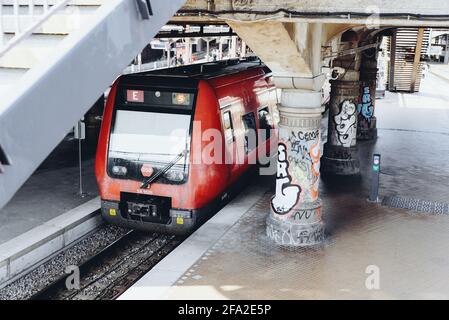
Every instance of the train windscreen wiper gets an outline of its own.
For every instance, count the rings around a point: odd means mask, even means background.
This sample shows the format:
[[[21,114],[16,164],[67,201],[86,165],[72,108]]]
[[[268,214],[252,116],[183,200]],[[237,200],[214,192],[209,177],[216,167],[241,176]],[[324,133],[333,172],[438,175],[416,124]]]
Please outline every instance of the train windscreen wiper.
[[[144,181],[140,187],[141,189],[146,188],[152,183],[158,179],[174,166],[187,152],[184,150],[180,153],[169,163],[154,175],[145,180]]]

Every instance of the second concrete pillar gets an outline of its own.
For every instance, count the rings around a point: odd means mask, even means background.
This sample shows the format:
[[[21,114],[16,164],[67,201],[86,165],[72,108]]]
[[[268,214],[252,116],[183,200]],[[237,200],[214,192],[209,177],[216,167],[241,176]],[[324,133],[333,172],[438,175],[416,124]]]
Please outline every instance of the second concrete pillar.
[[[324,147],[324,152],[322,160],[322,172],[326,174],[343,175],[354,175],[360,173],[360,167],[356,144],[357,126],[357,108],[359,101],[360,84],[359,77],[359,72],[354,70],[345,70],[344,74],[335,80],[331,80],[331,93],[329,105],[328,140]]]
[[[374,51],[370,57],[364,56],[362,59],[360,74],[361,86],[360,99],[357,110],[358,112],[358,120],[357,139],[362,140],[371,140],[377,138],[377,129],[376,124],[377,120],[374,115],[376,98],[377,76],[378,69],[377,66],[376,51]]]

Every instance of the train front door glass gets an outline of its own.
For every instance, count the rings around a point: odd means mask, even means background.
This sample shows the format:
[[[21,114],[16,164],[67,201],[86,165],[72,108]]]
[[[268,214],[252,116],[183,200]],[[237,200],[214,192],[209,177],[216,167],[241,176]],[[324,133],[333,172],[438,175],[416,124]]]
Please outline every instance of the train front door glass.
[[[186,175],[190,142],[190,136],[189,132],[191,123],[191,114],[162,113],[143,111],[116,110],[114,123],[111,132],[109,148],[109,162],[108,166],[111,170],[114,165],[121,167],[125,166],[126,178],[141,180],[145,176],[141,168],[143,164],[150,164],[156,169],[161,170],[181,153],[185,151],[185,156],[174,165],[171,170],[179,171],[183,171],[182,177]]]

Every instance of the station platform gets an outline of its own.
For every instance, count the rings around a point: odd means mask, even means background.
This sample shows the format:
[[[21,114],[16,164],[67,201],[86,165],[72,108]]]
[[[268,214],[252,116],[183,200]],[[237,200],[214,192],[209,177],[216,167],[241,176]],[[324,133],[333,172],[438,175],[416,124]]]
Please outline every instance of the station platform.
[[[276,246],[265,235],[265,220],[269,212],[269,203],[274,191],[274,177],[261,177],[250,185],[244,191],[165,258],[126,292],[119,299],[304,299],[449,299],[449,283],[447,279],[449,243],[449,190],[447,182],[449,178],[449,91],[446,84],[433,74],[427,74],[420,95],[407,95],[387,92],[385,99],[377,100],[378,137],[376,141],[358,143],[362,174],[355,178],[322,179],[320,189],[323,202],[322,213],[326,228],[326,240],[321,246],[310,248],[291,248]],[[386,202],[372,203],[367,201],[370,182],[371,159],[374,152],[382,155],[380,187],[381,200],[397,196],[405,203],[422,205],[418,211],[397,208]],[[374,267],[378,272],[379,287],[370,287],[365,284]],[[437,208],[440,204],[443,210],[439,213],[425,212],[427,208]]]
[[[79,193],[78,141],[68,135],[55,149],[4,208],[0,210],[0,244],[4,243],[23,234],[28,231],[81,205],[98,196],[98,192],[94,172],[95,143],[89,144],[84,140],[83,145],[83,159],[82,163],[83,173],[83,189],[87,196],[81,197]]]

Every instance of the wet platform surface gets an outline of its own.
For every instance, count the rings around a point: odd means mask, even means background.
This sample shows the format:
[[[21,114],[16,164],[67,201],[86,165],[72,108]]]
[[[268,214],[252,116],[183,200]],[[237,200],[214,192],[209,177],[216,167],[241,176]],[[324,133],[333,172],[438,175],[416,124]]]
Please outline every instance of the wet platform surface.
[[[83,160],[83,184],[87,197],[80,197],[79,192],[78,142],[68,135],[61,143],[49,156],[3,209],[0,209],[0,244],[12,239],[92,199],[98,195],[94,172],[94,162],[95,146],[84,143]]]
[[[357,211],[356,204],[345,206],[339,201],[329,201],[325,207],[329,235],[322,248],[291,249],[275,246],[265,235],[265,213],[268,212],[270,195],[267,194],[221,239],[195,264],[180,278],[168,297],[176,299],[211,299],[215,298],[234,299],[343,299],[374,298],[379,299],[402,298],[449,298],[449,283],[446,279],[449,262],[447,255],[449,237],[447,231],[449,225],[448,217],[434,217],[430,218],[414,217],[406,213],[389,210],[380,210],[363,208],[363,212]],[[380,272],[380,290],[368,290],[365,285],[367,266],[376,265]],[[337,213],[344,222],[331,224],[328,219],[336,219]],[[331,214],[329,205],[335,207]],[[344,209],[352,212],[342,213]]]
[[[275,245],[265,236],[265,220],[269,212],[269,201],[274,192],[274,179],[266,177],[257,182],[271,187],[217,242],[211,242],[209,249],[183,273],[162,297],[168,299],[398,299],[449,299],[449,280],[447,276],[449,268],[449,215],[428,214],[386,207],[378,203],[367,202],[370,181],[371,159],[373,153],[380,153],[382,157],[380,187],[380,198],[393,195],[431,201],[449,202],[449,105],[448,83],[443,83],[431,75],[427,75],[422,94],[417,96],[388,93],[385,99],[377,101],[377,111],[379,136],[376,141],[359,143],[362,174],[359,178],[323,178],[320,186],[323,203],[323,217],[326,227],[326,240],[322,246],[314,248],[286,248]],[[379,289],[369,290],[366,285],[370,265],[379,270]],[[137,283],[138,290],[132,298],[148,299],[144,289],[152,286],[143,279]],[[436,100],[427,100],[425,94],[437,96]]]

